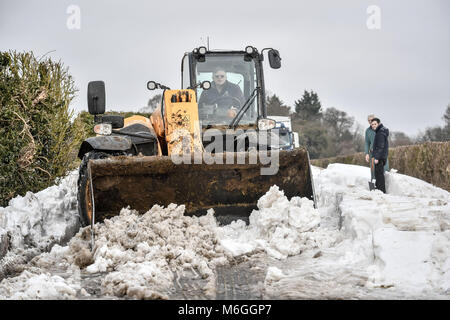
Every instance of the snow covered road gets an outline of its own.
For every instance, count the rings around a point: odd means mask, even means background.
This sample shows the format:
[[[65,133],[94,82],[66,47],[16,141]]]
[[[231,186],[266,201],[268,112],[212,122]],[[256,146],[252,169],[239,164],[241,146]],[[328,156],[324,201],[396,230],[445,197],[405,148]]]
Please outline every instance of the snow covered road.
[[[212,212],[201,218],[183,216],[184,207],[175,205],[164,208],[156,206],[143,215],[137,215],[133,210],[123,209],[120,215],[95,226],[96,244],[93,254],[89,249],[90,237],[89,228],[79,229],[76,204],[76,170],[56,185],[40,192],[12,199],[8,207],[0,209],[0,299],[155,299],[189,298],[210,299],[218,298],[293,299],[450,299],[450,193],[420,180],[391,171],[386,174],[387,194],[368,190],[369,170],[365,167],[351,165],[333,164],[326,169],[312,167],[319,209],[314,209],[311,201],[299,198],[287,199],[275,185],[258,201],[258,209],[251,214],[249,226],[240,221],[224,227],[218,226]],[[221,285],[225,281],[237,281],[235,292],[229,293]]]

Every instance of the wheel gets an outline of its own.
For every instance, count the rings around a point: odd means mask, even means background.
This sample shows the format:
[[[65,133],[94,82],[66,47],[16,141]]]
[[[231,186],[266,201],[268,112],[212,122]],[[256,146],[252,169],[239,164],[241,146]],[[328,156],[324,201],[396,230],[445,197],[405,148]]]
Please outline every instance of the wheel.
[[[78,205],[78,209],[79,219],[82,226],[83,227],[90,225],[92,221],[92,217],[93,209],[92,202],[90,181],[88,173],[87,167],[89,160],[94,159],[102,159],[110,157],[111,155],[107,153],[98,151],[92,151],[84,155],[82,162],[79,168],[78,189],[77,195]]]

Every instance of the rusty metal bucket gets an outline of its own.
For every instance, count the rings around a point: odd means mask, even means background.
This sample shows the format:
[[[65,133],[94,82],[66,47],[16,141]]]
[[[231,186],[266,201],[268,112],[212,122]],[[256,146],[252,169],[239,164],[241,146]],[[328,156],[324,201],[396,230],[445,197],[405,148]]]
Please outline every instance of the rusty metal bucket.
[[[247,221],[250,214],[256,207],[257,200],[268,191],[272,185],[277,185],[285,194],[289,198],[296,196],[307,197],[314,201],[313,185],[308,153],[305,148],[286,151],[278,151],[278,166],[276,174],[270,175],[263,175],[261,169],[269,165],[264,165],[259,161],[252,163],[251,153],[215,154],[216,159],[223,157],[224,163],[226,159],[235,159],[231,164],[223,164],[216,163],[210,164],[195,164],[193,156],[190,163],[175,164],[171,157],[165,156],[122,156],[90,160],[90,164],[95,208],[95,221],[99,222],[105,219],[119,214],[121,209],[128,206],[144,214],[155,204],[166,206],[172,203],[185,205],[187,215],[205,215],[208,209],[213,208],[217,218],[223,225],[233,220],[240,219]]]

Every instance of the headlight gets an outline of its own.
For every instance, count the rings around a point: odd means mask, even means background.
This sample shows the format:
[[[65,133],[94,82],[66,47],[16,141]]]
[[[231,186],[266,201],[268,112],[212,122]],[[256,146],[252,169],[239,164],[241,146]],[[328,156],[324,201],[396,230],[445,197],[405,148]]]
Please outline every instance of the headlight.
[[[203,47],[199,47],[198,50],[199,54],[204,55],[206,54],[207,50],[207,48],[202,46]]]
[[[269,130],[274,128],[276,124],[276,121],[271,119],[263,118],[265,119],[262,119],[258,120],[258,129],[261,130]]]
[[[201,84],[202,89],[207,90],[209,90],[211,87],[211,82],[209,81],[203,81]]]
[[[148,90],[155,90],[157,87],[157,83],[154,81],[149,81],[148,80],[147,85]]]
[[[105,135],[111,135],[112,131],[112,125],[107,123],[102,123],[94,126],[94,131],[96,134]]]

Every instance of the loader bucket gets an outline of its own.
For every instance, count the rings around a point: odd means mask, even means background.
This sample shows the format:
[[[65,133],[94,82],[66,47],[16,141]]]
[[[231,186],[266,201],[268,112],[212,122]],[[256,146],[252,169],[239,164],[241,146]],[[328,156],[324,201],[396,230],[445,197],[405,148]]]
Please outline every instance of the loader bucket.
[[[146,212],[155,204],[166,206],[172,203],[186,205],[185,215],[205,215],[208,209],[213,208],[219,223],[226,224],[238,218],[248,222],[249,215],[256,206],[257,200],[268,191],[272,185],[277,185],[285,194],[289,198],[296,196],[307,197],[313,201],[313,187],[308,152],[303,148],[292,150],[279,152],[279,163],[278,172],[273,175],[261,175],[262,163],[249,164],[249,153],[238,154],[246,159],[245,164],[237,164],[237,160],[231,164],[193,164],[175,164],[169,156],[153,156],[133,157],[121,156],[102,159],[90,160],[95,210],[95,222],[99,222],[105,219],[119,214],[121,209],[128,206],[142,213]],[[237,159],[238,153],[231,155]]]

